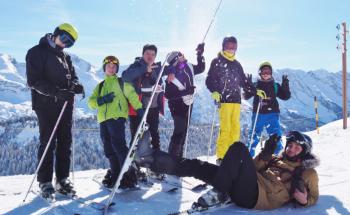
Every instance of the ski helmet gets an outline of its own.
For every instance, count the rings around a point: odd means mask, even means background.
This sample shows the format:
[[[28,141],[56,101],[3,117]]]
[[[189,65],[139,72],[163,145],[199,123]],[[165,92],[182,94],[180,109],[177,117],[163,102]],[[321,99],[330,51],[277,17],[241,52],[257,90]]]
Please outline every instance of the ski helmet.
[[[289,143],[294,142],[300,145],[303,149],[303,151],[297,156],[299,157],[303,157],[307,154],[311,153],[313,142],[312,144],[312,140],[309,136],[298,131],[291,131],[286,134],[286,147]]]
[[[182,56],[184,55],[179,51],[174,51],[170,53],[167,59],[168,64],[170,65],[174,65],[178,59]]]
[[[78,38],[78,32],[76,28],[75,27],[68,23],[64,23],[56,27],[55,32],[54,30],[54,34],[55,36],[59,35],[64,32],[69,34],[75,42]]]
[[[222,44],[222,50],[224,50],[224,48],[226,44],[226,43],[231,42],[237,44],[237,39],[233,36],[228,36],[224,37]]]
[[[106,64],[111,63],[115,64],[117,67],[116,73],[117,71],[118,73],[119,65],[119,61],[117,57],[111,55],[106,57],[105,57],[103,61],[103,71],[105,71]]]
[[[265,67],[269,67],[271,70],[272,72],[272,66],[270,62],[266,61],[265,61],[261,63],[259,67],[259,74],[261,74],[262,69]]]

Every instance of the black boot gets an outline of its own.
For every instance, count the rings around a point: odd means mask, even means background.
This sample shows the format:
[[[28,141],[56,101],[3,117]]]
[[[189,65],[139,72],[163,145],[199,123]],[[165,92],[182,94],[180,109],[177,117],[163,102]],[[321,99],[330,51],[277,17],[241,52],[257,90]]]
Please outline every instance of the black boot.
[[[58,192],[65,195],[75,195],[76,193],[75,189],[74,189],[73,185],[69,179],[67,178],[63,178],[65,179],[57,180],[56,183],[56,187],[55,187],[57,192]]]
[[[116,182],[117,178],[114,176],[113,175],[111,169],[108,169],[106,175],[105,174],[103,181],[102,179],[102,183],[106,188],[110,189],[113,188]]]
[[[39,183],[40,192],[42,197],[46,199],[52,199],[54,198],[53,195],[55,192],[55,190],[51,182],[46,182],[44,183]]]

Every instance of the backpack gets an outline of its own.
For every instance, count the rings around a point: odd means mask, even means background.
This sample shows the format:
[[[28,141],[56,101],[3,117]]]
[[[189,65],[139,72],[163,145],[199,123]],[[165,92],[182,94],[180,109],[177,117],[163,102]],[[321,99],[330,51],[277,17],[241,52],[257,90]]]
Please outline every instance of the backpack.
[[[102,95],[101,94],[102,88],[104,84],[105,81],[104,80],[100,82],[98,86],[98,96]],[[119,83],[119,85],[123,93],[123,88],[124,84],[122,80],[122,78],[117,78]]]

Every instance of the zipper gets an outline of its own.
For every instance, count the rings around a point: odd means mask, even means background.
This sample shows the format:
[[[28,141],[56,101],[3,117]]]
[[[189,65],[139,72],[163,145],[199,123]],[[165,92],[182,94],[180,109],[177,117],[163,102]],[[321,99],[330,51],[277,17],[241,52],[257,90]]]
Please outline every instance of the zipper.
[[[105,120],[107,117],[107,112],[108,108],[106,107],[108,107],[108,103],[106,103],[105,116]],[[107,92],[105,95],[109,94],[108,93],[108,89]]]

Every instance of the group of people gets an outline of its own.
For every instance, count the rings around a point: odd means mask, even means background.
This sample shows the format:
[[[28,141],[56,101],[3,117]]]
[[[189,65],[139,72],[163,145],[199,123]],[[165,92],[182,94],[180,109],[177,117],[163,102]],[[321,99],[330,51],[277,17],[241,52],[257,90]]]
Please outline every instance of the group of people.
[[[97,109],[97,120],[100,125],[100,133],[105,155],[109,161],[110,166],[103,180],[104,187],[112,188],[116,182],[129,149],[125,136],[125,125],[128,118],[132,142],[148,104],[149,108],[146,118],[151,138],[152,153],[148,154],[147,163],[138,164],[147,167],[157,173],[163,173],[181,176],[193,176],[210,184],[223,196],[229,196],[237,205],[248,208],[267,209],[276,208],[292,200],[304,206],[314,204],[318,198],[317,175],[314,169],[318,160],[311,152],[313,142],[307,135],[297,131],[290,132],[287,136],[286,146],[284,152],[281,140],[282,132],[279,120],[279,107],[277,98],[288,100],[291,96],[287,75],[283,76],[281,85],[274,81],[272,74],[273,68],[269,62],[263,62],[259,68],[259,80],[253,84],[252,75],[246,75],[241,65],[236,59],[237,41],[235,37],[230,36],[223,38],[222,49],[211,63],[206,81],[206,85],[219,108],[220,130],[216,145],[217,165],[183,158],[184,148],[195,94],[194,76],[205,71],[204,43],[199,44],[196,49],[197,64],[189,63],[181,51],[173,51],[167,55],[167,67],[156,61],[157,47],[147,43],[142,50],[142,56],[137,58],[125,71],[119,71],[120,62],[116,56],[108,56],[103,59],[102,69],[105,75],[104,80],[97,85],[88,100],[88,106],[92,109]],[[58,26],[54,31],[41,38],[39,44],[29,50],[26,57],[27,81],[32,93],[32,106],[38,118],[40,137],[40,144],[38,152],[38,161],[45,155],[39,169],[37,179],[43,196],[47,197],[56,191],[66,194],[75,193],[75,188],[69,178],[69,172],[72,137],[72,117],[74,105],[74,95],[85,94],[83,85],[79,81],[70,57],[63,49],[73,46],[78,37],[78,30],[68,22]],[[253,105],[252,126],[249,136],[252,141],[246,144],[240,143],[240,109],[242,89],[245,100],[254,97]],[[160,150],[159,123],[159,115],[164,113],[164,104],[166,98],[174,123],[174,128],[167,153]],[[270,136],[259,155],[255,157],[255,150],[264,127]],[[52,184],[54,163],[56,176],[55,189]],[[127,178],[123,177],[121,186],[128,186]],[[60,120],[54,134],[53,133],[58,118]],[[199,199],[205,204],[207,196]],[[49,149],[45,151],[47,144],[50,144]],[[166,77],[163,84],[162,76]],[[154,91],[154,96],[151,101],[151,96]]]

